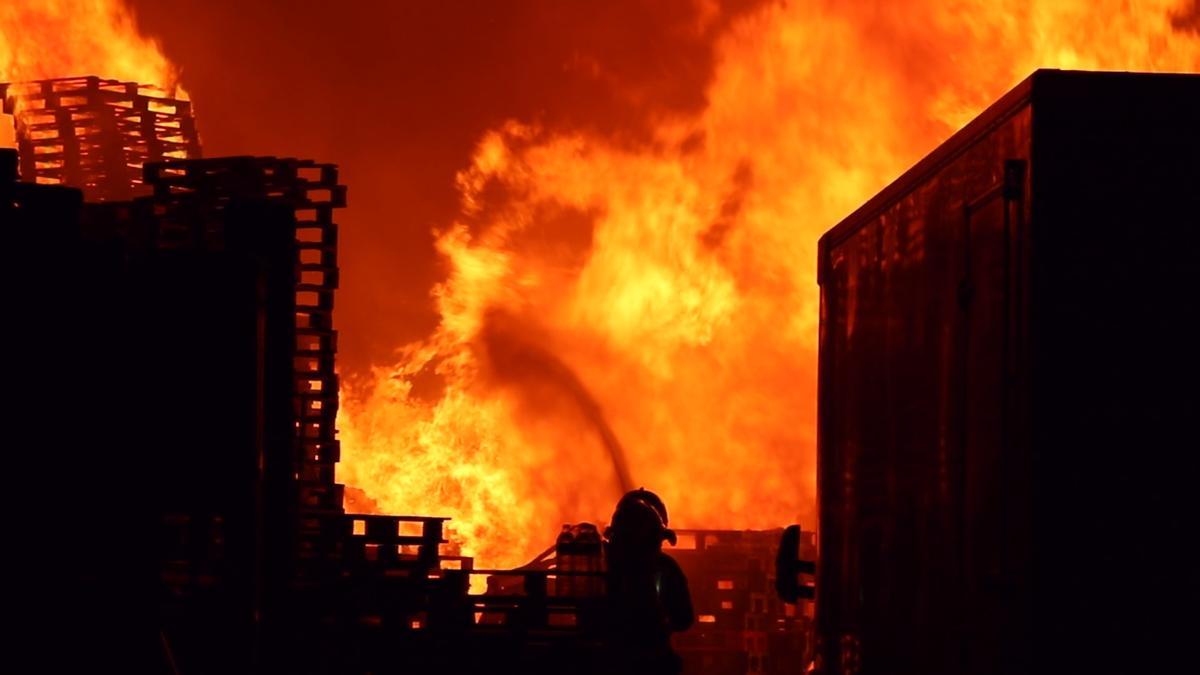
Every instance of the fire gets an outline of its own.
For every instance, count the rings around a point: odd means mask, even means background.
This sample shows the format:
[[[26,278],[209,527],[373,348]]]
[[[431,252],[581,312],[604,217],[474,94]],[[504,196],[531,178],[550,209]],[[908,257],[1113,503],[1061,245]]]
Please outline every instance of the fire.
[[[672,525],[761,529],[796,521],[815,525],[815,377],[818,305],[814,246],[819,235],[1037,67],[1200,72],[1200,10],[1177,2],[961,0],[956,2],[842,3],[815,1],[773,4],[739,22],[723,37],[705,111],[693,118],[660,120],[653,142],[642,146],[511,122],[485,135],[459,180],[462,216],[438,234],[449,278],[434,291],[443,321],[431,339],[399,350],[399,362],[346,389],[339,423],[344,447],[339,479],[364,491],[382,511],[451,515],[452,534],[487,565],[520,565],[550,543],[561,522],[606,519],[621,488],[622,463],[635,484],[657,489],[671,506]]]
[[[157,85],[180,98],[188,98],[179,84],[179,72],[162,53],[158,44],[140,34],[130,10],[122,0],[6,0],[0,7],[0,82],[14,82],[86,75]],[[12,145],[11,123],[0,125],[0,145]]]

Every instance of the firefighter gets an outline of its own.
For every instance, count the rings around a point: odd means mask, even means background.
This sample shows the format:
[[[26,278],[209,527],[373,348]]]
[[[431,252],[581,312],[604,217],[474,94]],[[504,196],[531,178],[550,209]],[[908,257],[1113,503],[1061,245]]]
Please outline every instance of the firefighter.
[[[640,489],[629,492],[619,501],[606,534],[607,590],[611,644],[611,671],[625,675],[674,674],[681,672],[681,661],[671,648],[670,634],[690,628],[694,618],[686,577],[674,559],[662,551],[662,541],[675,541],[674,533],[667,528],[667,515],[665,506],[655,493]]]

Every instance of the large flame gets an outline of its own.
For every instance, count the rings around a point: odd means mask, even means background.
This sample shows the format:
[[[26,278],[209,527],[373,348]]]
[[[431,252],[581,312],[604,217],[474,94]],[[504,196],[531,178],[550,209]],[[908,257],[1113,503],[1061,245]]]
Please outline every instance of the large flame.
[[[89,75],[159,86],[180,98],[187,98],[179,84],[179,72],[162,53],[157,42],[141,35],[129,9],[122,0],[5,0],[0,5],[0,83]],[[0,124],[0,145],[12,145],[12,124]]]
[[[369,497],[360,508],[448,515],[465,551],[492,565],[519,565],[550,543],[561,521],[606,520],[621,486],[622,463],[635,483],[659,491],[671,507],[672,525],[721,528],[773,527],[797,520],[814,525],[815,383],[818,295],[815,280],[815,242],[819,235],[1030,72],[1039,67],[1200,72],[1198,6],[1165,0],[982,0],[844,3],[812,0],[773,5],[735,24],[723,38],[706,110],[694,118],[661,120],[653,144],[632,147],[589,135],[557,133],[515,121],[485,135],[460,179],[462,217],[438,234],[449,278],[434,291],[443,320],[435,336],[400,350],[400,362],[345,392],[340,423],[344,448],[339,477]]]

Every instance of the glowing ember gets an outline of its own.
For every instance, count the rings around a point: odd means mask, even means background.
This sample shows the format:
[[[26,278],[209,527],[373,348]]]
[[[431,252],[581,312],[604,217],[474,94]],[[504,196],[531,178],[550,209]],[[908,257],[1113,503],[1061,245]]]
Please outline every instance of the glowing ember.
[[[625,456],[633,482],[660,491],[671,508],[672,525],[719,528],[772,527],[796,520],[814,524],[815,367],[817,312],[816,237],[1037,67],[1200,71],[1200,39],[1195,8],[1171,1],[976,1],[856,3],[776,2],[737,24],[724,36],[706,110],[694,119],[662,119],[653,149],[630,149],[596,137],[558,134],[514,121],[486,135],[459,179],[463,213],[438,239],[450,276],[435,292],[443,322],[432,339],[400,349],[398,363],[346,391],[340,422],[344,450],[339,479],[364,490],[381,511],[449,515],[453,534],[488,565],[522,564],[551,542],[561,522],[606,519],[620,488],[619,457]]]

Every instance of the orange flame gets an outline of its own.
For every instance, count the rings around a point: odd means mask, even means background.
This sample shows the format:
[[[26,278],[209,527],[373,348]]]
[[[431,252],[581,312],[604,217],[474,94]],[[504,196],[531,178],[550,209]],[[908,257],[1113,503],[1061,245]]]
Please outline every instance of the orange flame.
[[[173,93],[175,97],[186,99],[187,95],[179,85],[179,73],[162,53],[157,42],[141,35],[129,9],[122,0],[6,0],[0,7],[0,83],[89,75],[155,85]],[[0,141],[0,145],[12,145],[12,124],[0,124]]]
[[[561,522],[606,519],[620,490],[614,454],[624,456],[634,483],[659,491],[670,506],[673,526],[765,529],[794,521],[815,525],[815,378],[818,303],[814,246],[819,235],[1037,67],[1200,72],[1200,12],[1179,2],[1107,0],[982,0],[839,3],[815,0],[772,5],[736,24],[722,39],[706,110],[694,118],[661,120],[653,144],[636,149],[586,134],[562,134],[514,121],[485,135],[459,179],[462,217],[439,233],[438,247],[450,277],[435,290],[442,324],[429,340],[401,348],[399,362],[343,393],[341,480],[364,491],[383,511],[446,514],[465,551],[490,565],[519,565],[550,543]]]

